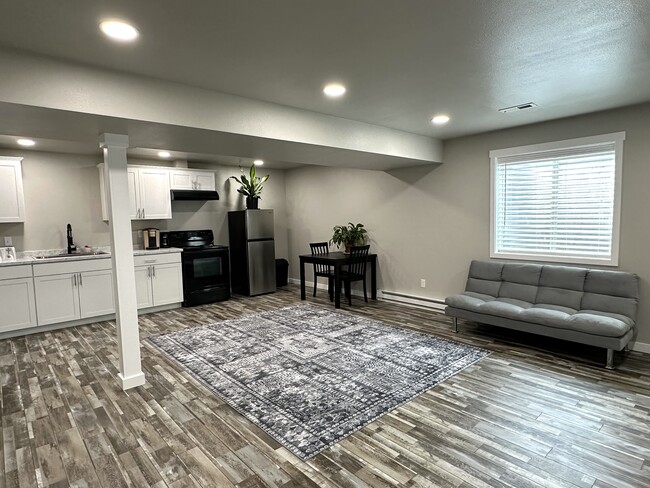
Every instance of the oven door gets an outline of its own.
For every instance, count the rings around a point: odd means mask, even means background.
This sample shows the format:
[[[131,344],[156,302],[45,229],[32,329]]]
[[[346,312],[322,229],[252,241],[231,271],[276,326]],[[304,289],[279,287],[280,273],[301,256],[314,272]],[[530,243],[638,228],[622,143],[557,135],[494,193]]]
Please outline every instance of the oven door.
[[[194,294],[204,292],[208,293],[216,288],[228,290],[228,296],[230,291],[229,266],[229,253],[228,249],[199,249],[195,250],[184,250],[182,254],[183,282],[185,301],[190,296]]]

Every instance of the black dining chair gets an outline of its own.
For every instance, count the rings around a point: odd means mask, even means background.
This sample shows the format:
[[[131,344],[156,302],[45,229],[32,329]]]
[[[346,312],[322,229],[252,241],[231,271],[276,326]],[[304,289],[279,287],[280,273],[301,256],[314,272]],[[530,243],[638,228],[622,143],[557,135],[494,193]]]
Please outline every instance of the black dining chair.
[[[334,274],[331,266],[327,265],[313,263],[314,271],[314,287],[313,296],[316,297],[317,285],[317,277],[326,277],[328,280],[328,293],[331,301],[333,300],[333,296],[334,290],[333,291]],[[314,243],[310,243],[311,255],[325,254],[329,253],[329,247],[328,242],[318,242]]]
[[[345,286],[345,294],[348,299],[350,307],[352,305],[351,290],[351,283],[355,281],[363,281],[363,287],[364,299],[367,304],[366,267],[370,244],[362,246],[353,246],[351,249],[350,255],[346,264],[348,268],[341,271],[341,280]]]

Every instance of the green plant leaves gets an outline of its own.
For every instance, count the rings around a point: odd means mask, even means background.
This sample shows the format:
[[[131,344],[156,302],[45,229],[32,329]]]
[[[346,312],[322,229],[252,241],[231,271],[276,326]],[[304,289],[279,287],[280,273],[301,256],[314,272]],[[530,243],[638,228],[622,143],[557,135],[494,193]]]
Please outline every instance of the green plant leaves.
[[[248,172],[249,177],[247,178],[242,167],[239,168],[242,173],[240,177],[233,176],[229,177],[241,185],[237,192],[248,197],[257,198],[261,199],[260,194],[263,188],[264,183],[268,180],[270,175],[266,175],[262,177],[257,177],[256,174],[255,165],[252,165]]]

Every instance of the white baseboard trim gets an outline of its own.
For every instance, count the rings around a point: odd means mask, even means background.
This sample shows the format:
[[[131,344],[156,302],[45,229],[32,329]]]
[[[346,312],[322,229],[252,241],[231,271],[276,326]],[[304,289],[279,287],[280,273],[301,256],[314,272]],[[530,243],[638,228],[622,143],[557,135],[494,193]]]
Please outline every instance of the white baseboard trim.
[[[634,342],[630,344],[630,349],[634,351],[650,354],[650,344],[646,343],[636,342]]]
[[[145,383],[145,376],[143,372],[139,372],[139,373],[125,377],[120,373],[118,373],[118,380],[123,390],[125,390],[139,386],[144,385]]]

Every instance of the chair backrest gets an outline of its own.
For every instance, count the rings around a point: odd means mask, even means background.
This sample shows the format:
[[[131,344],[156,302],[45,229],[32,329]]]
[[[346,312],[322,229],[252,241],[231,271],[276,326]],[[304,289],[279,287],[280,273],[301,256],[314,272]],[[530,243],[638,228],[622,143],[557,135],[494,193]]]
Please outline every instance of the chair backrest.
[[[329,253],[329,247],[328,242],[316,242],[314,243],[310,243],[311,254],[314,255],[321,254],[325,254]],[[325,274],[329,273],[329,266],[322,264],[314,264],[314,272],[317,273],[325,273]]]
[[[348,261],[348,273],[357,275],[365,276],[366,272],[366,267],[369,250],[370,245],[366,245],[362,246],[352,246],[350,254]]]

